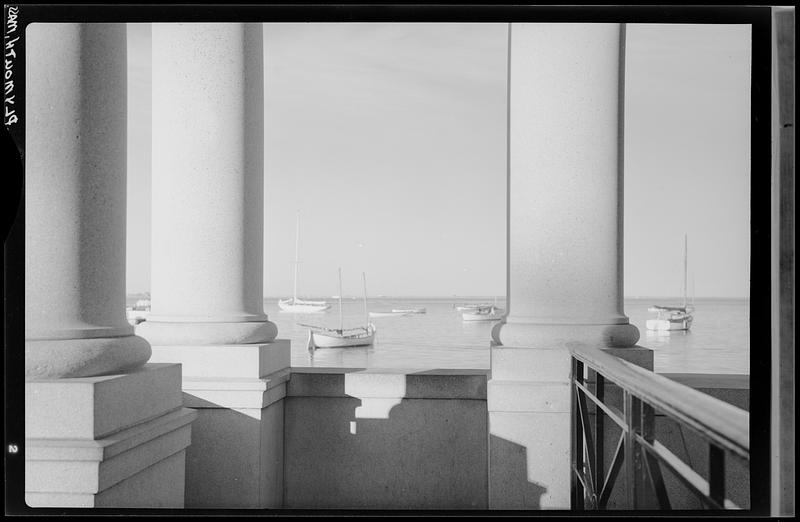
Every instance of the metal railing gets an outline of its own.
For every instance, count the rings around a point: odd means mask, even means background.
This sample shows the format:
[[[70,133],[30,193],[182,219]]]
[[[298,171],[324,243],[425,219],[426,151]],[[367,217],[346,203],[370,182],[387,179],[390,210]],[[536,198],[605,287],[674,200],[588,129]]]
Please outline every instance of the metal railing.
[[[620,472],[625,469],[625,484],[624,507],[628,509],[672,509],[662,468],[675,477],[709,509],[740,509],[726,496],[725,467],[730,458],[739,459],[749,466],[749,416],[748,412],[594,348],[579,346],[572,348],[572,487],[572,510],[607,509]],[[708,446],[708,472],[706,478],[682,460],[656,438],[655,419],[656,411],[697,433]],[[621,429],[621,434],[615,443],[609,467],[605,470],[606,450],[606,417]],[[621,404],[621,409],[610,402],[610,394]],[[590,420],[591,412],[594,417],[594,430]],[[594,405],[590,412],[589,401]]]

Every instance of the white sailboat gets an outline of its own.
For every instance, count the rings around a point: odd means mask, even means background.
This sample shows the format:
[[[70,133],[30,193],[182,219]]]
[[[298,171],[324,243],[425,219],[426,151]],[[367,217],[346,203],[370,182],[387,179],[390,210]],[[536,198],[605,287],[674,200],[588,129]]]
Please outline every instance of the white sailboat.
[[[425,307],[421,307],[419,308],[397,309],[392,309],[393,314],[394,313],[407,314],[424,314],[426,313],[426,309]]]
[[[487,308],[481,308],[465,311],[462,314],[463,321],[493,321],[502,319],[505,314],[505,310],[492,305]]]
[[[147,320],[150,312],[151,304],[149,297],[148,298],[140,299],[131,307],[126,307],[126,313],[128,322],[134,326]]]
[[[469,304],[454,306],[455,310],[463,312],[468,311],[470,312],[483,309],[489,309],[492,305],[488,303],[475,303],[473,304]]]
[[[362,278],[364,290],[364,313],[366,326],[346,329],[343,328],[343,318],[341,293],[341,267],[339,270],[339,309],[340,329],[333,329],[317,326],[300,324],[300,326],[304,326],[309,328],[308,350],[312,352],[318,348],[334,348],[372,345],[374,341],[376,330],[375,326],[369,322],[369,314],[367,309],[366,286],[365,274],[362,273]]]
[[[646,321],[646,329],[654,331],[689,331],[694,318],[691,314],[694,310],[694,306],[687,303],[687,285],[688,263],[688,239],[685,234],[684,249],[684,270],[683,293],[683,306],[664,306],[654,305],[648,308],[648,311],[656,313],[658,317]]]
[[[390,311],[370,311],[368,315],[371,317],[392,317],[405,316],[412,315],[412,312],[404,311],[397,311],[394,310]]]
[[[317,313],[324,312],[332,306],[325,301],[318,301],[304,300],[297,297],[298,270],[299,264],[299,213],[298,211],[296,226],[296,241],[295,256],[293,297],[278,301],[279,306],[282,311],[298,313]]]

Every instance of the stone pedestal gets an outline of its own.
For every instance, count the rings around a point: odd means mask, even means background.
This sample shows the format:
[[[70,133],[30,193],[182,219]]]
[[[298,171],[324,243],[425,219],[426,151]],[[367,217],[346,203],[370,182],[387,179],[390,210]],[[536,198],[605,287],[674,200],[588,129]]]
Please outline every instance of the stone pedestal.
[[[218,346],[154,346],[152,361],[180,361],[183,366],[183,405],[197,410],[199,416],[193,426],[193,442],[187,452],[186,473],[186,508],[281,508],[283,499],[283,484],[284,400],[290,369],[289,340],[277,340],[272,343]]]
[[[149,507],[180,508],[184,506],[184,474],[186,449],[191,441],[191,424],[197,413],[183,407],[180,392],[180,364],[149,364],[129,373],[92,377],[26,381],[25,501],[30,507]]]
[[[493,328],[491,375],[487,392],[489,416],[489,507],[496,509],[570,509],[571,345],[582,344],[601,347],[628,348],[635,344],[640,335],[624,314],[622,283],[622,153],[624,28],[617,24],[510,24],[509,29],[509,167],[508,317]]]

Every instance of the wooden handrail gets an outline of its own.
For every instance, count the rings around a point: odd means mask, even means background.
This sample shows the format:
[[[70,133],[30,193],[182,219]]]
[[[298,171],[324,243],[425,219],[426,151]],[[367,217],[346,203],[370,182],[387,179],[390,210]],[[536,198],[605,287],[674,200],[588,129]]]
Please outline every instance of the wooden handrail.
[[[709,441],[749,462],[749,413],[725,402],[620,359],[597,348],[585,345],[574,344],[570,346],[572,356],[614,383],[666,415],[693,428],[697,433]]]

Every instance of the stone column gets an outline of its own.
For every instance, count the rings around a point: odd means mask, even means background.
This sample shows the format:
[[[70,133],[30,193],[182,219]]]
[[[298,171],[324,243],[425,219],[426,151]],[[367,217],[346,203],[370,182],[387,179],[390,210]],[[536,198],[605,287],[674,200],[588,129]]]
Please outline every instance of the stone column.
[[[622,174],[624,28],[617,24],[511,24],[509,28],[508,185],[508,318],[493,329],[491,355],[492,374],[488,390],[490,438],[490,507],[505,509],[570,509],[570,343],[619,348],[634,346],[640,334],[623,313]]]
[[[527,346],[547,335],[560,339],[565,330],[570,341],[581,339],[606,346],[627,347],[634,345],[640,336],[623,312],[623,187],[624,31],[619,24],[513,24],[510,34],[509,109],[508,318],[492,332],[495,341],[510,346]]]
[[[148,320],[136,330],[154,345],[265,343],[274,340],[278,330],[263,311],[263,42],[261,24],[186,24],[153,24],[152,39],[153,127],[151,311]]]
[[[125,24],[38,24],[28,27],[26,89],[25,290],[26,377],[33,378],[83,377],[128,370],[144,364],[150,356],[150,347],[144,339],[136,336],[125,315],[126,134],[126,53]]]
[[[183,507],[184,452],[190,441],[190,424],[196,415],[180,405],[180,364],[145,364],[152,352],[147,341],[134,335],[125,315],[126,122],[126,24],[32,24],[26,31],[26,163],[25,296],[26,304],[25,481],[26,501],[29,506]]]
[[[153,346],[152,361],[183,363],[184,405],[199,409],[195,441],[187,456],[187,507],[280,507],[282,499],[283,399],[290,366],[289,341],[276,341],[277,328],[268,319],[263,307],[263,32],[262,24],[218,23],[152,24],[153,133],[152,216],[152,305],[150,317],[136,328]]]

